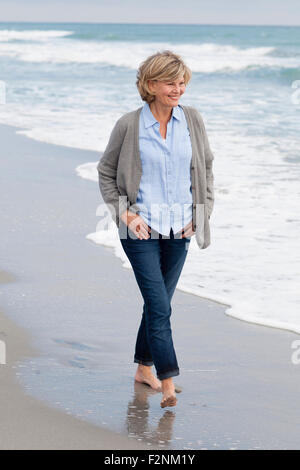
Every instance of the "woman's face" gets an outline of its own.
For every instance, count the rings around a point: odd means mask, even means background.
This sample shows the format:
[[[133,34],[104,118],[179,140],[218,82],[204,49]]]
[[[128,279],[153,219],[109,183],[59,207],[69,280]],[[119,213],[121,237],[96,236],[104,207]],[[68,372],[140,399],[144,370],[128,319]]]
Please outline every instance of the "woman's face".
[[[149,87],[152,92],[155,93],[155,102],[158,102],[163,105],[172,106],[177,106],[181,96],[185,91],[186,87],[183,76],[178,79],[169,81],[149,81]]]

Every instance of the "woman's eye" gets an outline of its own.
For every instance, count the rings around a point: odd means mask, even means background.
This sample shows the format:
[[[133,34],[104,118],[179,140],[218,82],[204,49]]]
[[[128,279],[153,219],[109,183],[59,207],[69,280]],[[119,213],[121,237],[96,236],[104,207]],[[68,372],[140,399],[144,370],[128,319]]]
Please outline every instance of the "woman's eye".
[[[185,82],[183,82],[178,85],[180,86],[185,86]],[[174,86],[174,83],[169,83],[166,85],[170,86]]]

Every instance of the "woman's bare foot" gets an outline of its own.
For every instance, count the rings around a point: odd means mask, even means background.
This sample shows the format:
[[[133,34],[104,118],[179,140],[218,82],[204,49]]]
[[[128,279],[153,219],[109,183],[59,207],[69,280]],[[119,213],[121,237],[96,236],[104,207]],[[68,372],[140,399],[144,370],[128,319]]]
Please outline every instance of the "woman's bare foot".
[[[163,391],[162,390],[161,381],[155,377],[151,370],[151,366],[147,366],[140,364],[139,364],[135,375],[135,379],[137,382],[144,383],[148,385],[155,390],[159,392]]]
[[[172,377],[168,378],[161,381],[162,385],[162,389],[163,397],[160,405],[161,405],[162,408],[169,406],[169,407],[174,406],[176,406],[177,402],[177,400],[175,392],[175,387],[173,382]]]

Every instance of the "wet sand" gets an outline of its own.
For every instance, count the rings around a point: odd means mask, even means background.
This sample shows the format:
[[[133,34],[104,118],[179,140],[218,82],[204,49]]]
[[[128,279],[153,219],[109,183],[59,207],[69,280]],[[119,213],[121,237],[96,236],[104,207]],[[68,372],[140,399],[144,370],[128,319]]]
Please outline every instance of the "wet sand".
[[[7,360],[5,365],[0,365],[0,376],[1,380],[0,395],[0,450],[73,450],[80,449],[84,450],[103,449],[144,449],[144,446],[126,436],[98,427],[75,418],[48,406],[25,393],[16,380],[16,362],[27,357],[34,357],[37,352],[31,345],[32,339],[28,332],[18,326],[0,311],[0,340],[5,342]],[[0,270],[0,284],[1,291],[6,283],[13,282],[13,276]]]
[[[1,318],[0,330],[7,340],[9,364],[1,366],[1,404],[0,445],[4,448],[95,448],[118,449],[141,445],[145,448],[196,449],[298,449],[300,440],[300,415],[297,405],[300,382],[300,366],[292,363],[292,342],[300,336],[287,331],[250,324],[224,315],[224,305],[176,290],[173,301],[172,327],[181,374],[173,381],[183,388],[176,409],[160,410],[160,396],[133,382],[135,366],[132,361],[134,343],[142,309],[142,300],[132,271],[125,269],[109,248],[94,244],[84,237],[95,230],[98,220],[94,212],[101,199],[98,186],[77,176],[74,169],[78,164],[99,160],[99,153],[44,144],[15,134],[15,128],[0,125],[1,153],[0,166],[3,196],[0,211],[1,227],[2,269],[14,277],[14,281],[0,286],[0,308],[8,316]],[[65,360],[60,369],[73,371],[70,381],[88,370],[78,368],[82,359],[92,362],[93,357],[102,362],[95,365],[96,378],[101,377],[101,388],[94,403],[83,387],[74,390],[75,407],[90,408],[91,414],[86,419],[100,425],[104,416],[108,428],[118,429],[124,436],[81,421],[48,406],[30,395],[46,395],[51,381],[61,379],[47,372],[47,358],[53,353],[60,355],[60,347]],[[14,361],[27,357],[36,357],[40,375],[32,372],[33,390],[25,393],[15,381]],[[89,312],[94,312],[95,348],[91,353],[79,335],[80,319],[74,317],[74,312],[82,312],[82,319]],[[61,321],[68,325],[70,332],[59,335],[56,311],[61,312]],[[43,355],[39,360],[39,336],[45,339]],[[98,396],[106,405],[96,411]],[[49,339],[44,330],[49,330]]]

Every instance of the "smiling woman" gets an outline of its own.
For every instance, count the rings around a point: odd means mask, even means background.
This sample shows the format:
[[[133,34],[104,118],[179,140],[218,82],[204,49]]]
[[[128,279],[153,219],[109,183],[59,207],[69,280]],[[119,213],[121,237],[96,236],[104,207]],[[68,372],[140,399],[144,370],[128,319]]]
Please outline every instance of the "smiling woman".
[[[172,338],[170,319],[172,310],[171,301],[184,265],[192,236],[196,234],[196,241],[202,249],[210,244],[208,219],[213,207],[213,184],[212,165],[213,155],[210,150],[202,119],[196,109],[177,104],[191,78],[191,71],[177,54],[167,50],[148,57],[138,69],[136,84],[142,99],[145,103],[143,107],[121,117],[112,131],[109,142],[98,165],[99,185],[104,201],[109,205],[118,226],[121,244],[131,264],[144,301],[143,313],[136,341],[134,361],[138,366],[134,380],[147,384],[154,389],[163,393],[161,407],[175,406],[177,402],[173,377],[179,375],[179,368]],[[204,244],[200,239],[201,224],[197,220],[195,206],[204,206]],[[155,364],[157,379],[153,374],[150,367]],[[124,196],[129,198],[129,202],[120,201]]]

